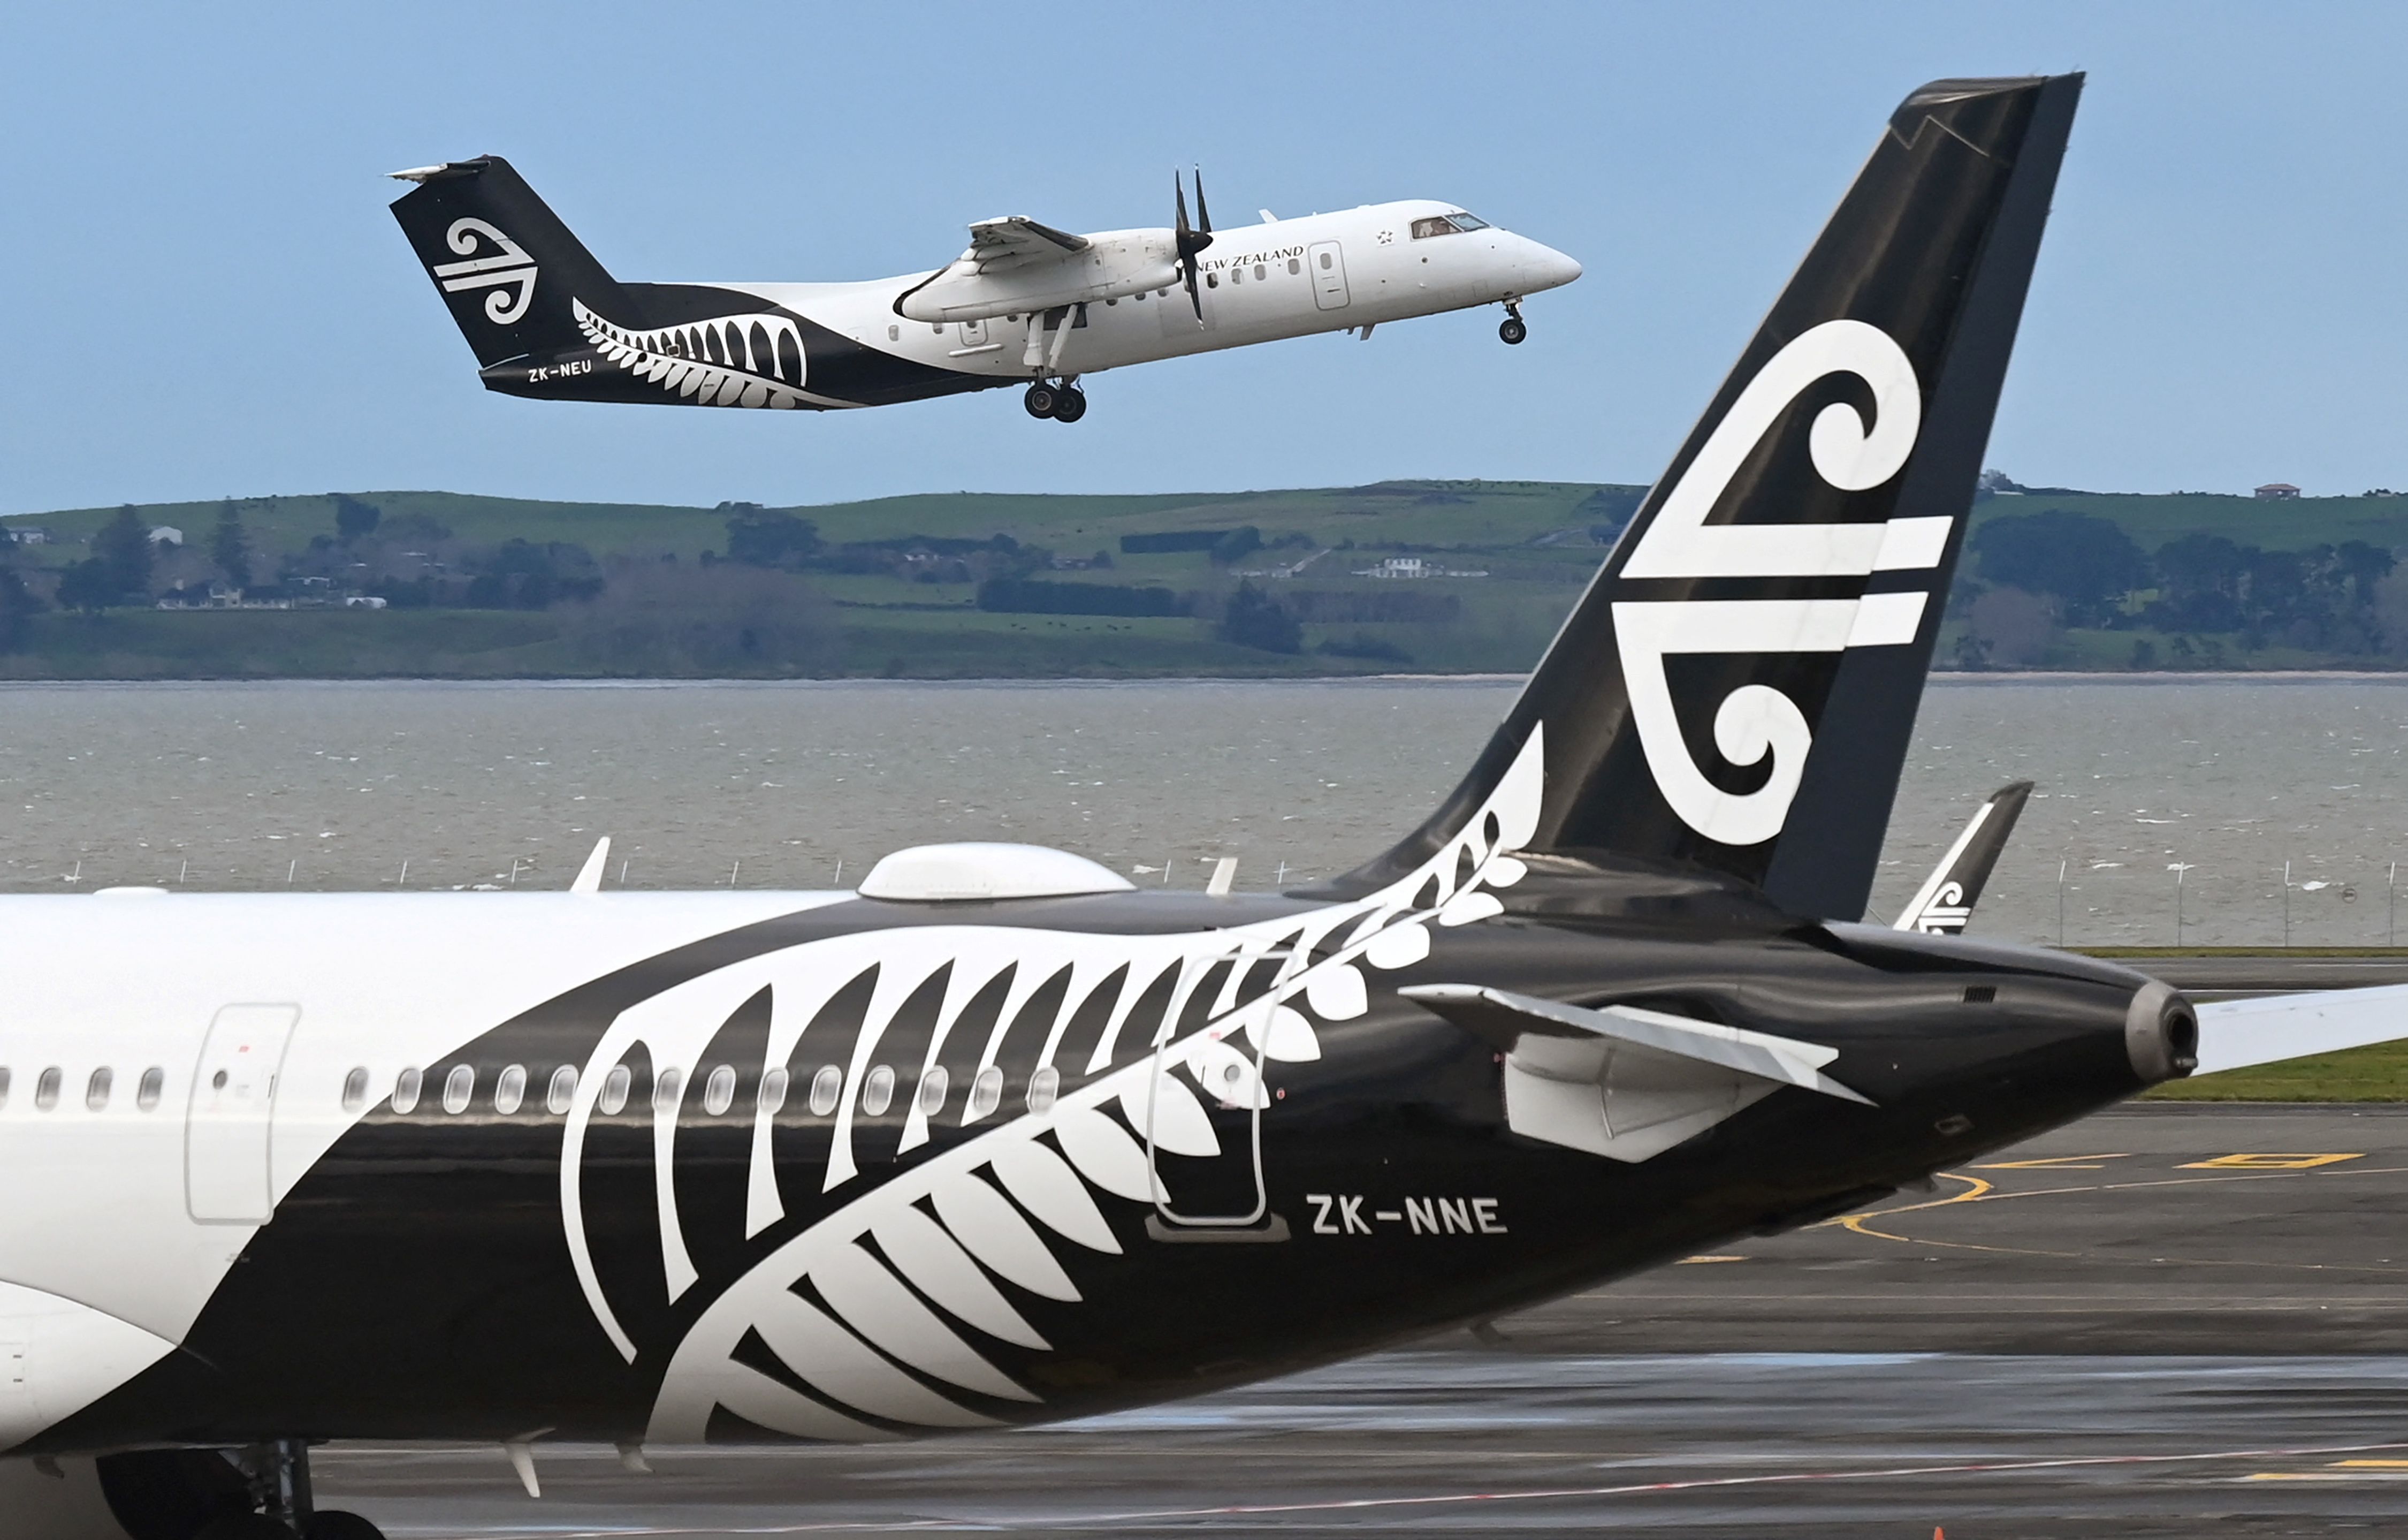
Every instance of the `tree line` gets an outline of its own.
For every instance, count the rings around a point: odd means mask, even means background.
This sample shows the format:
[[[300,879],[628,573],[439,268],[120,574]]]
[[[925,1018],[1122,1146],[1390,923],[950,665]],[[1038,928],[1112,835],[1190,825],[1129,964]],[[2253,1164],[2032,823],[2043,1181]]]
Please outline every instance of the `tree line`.
[[[2408,578],[2390,551],[2356,540],[2300,550],[2270,550],[2211,534],[2190,533],[2148,552],[2114,521],[2060,508],[1992,518],[1974,530],[1951,605],[1968,623],[1957,648],[1960,664],[2030,663],[2062,627],[2175,633],[2172,662],[2186,662],[2205,651],[2185,636],[2215,640],[2219,656],[2229,644],[2252,652],[2272,644],[2344,655],[2408,655]],[[2154,643],[2138,641],[2132,661],[2143,667],[2156,663]]]

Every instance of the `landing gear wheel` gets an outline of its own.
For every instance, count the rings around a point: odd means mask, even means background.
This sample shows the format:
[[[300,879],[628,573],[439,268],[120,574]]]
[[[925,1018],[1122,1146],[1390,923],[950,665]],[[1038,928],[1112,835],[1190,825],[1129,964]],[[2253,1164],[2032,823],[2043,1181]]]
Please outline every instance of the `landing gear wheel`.
[[[385,1540],[382,1532],[369,1520],[358,1514],[343,1510],[320,1510],[313,1514],[302,1530],[301,1540]]]
[[[1501,340],[1508,345],[1520,345],[1528,336],[1527,324],[1517,315],[1510,315],[1499,324],[1498,333]]]
[[[294,1530],[279,1519],[258,1513],[226,1514],[210,1520],[194,1532],[193,1540],[295,1540]]]
[[[1030,384],[1024,397],[1024,405],[1030,416],[1040,419],[1055,416],[1060,401],[1060,394],[1055,387],[1042,381]]]
[[[1054,420],[1067,424],[1078,422],[1087,410],[1087,400],[1082,392],[1074,386],[1066,386],[1061,389],[1052,414]]]

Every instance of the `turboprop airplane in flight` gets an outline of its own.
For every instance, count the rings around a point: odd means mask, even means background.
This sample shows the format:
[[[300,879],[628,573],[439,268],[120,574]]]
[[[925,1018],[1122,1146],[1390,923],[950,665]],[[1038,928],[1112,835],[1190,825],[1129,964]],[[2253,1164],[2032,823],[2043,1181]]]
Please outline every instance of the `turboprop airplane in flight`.
[[[505,160],[491,156],[392,173],[418,185],[391,207],[476,355],[486,388],[534,398],[754,408],[852,409],[1025,383],[1030,415],[1075,423],[1087,409],[1079,380],[1110,367],[1347,329],[1366,338],[1382,324],[1496,303],[1505,308],[1500,338],[1517,345],[1527,336],[1520,302],[1581,275],[1573,259],[1446,203],[1420,199],[1369,206],[1214,232],[1198,174],[1194,225],[1178,184],[1174,226],[1073,235],[1019,215],[973,223],[969,249],[939,270],[860,282],[663,284],[615,281]]]
[[[0,899],[0,1486],[5,1540],[373,1540],[366,1518],[314,1504],[308,1449],[322,1439],[493,1441],[537,1491],[548,1439],[614,1443],[639,1468],[648,1449],[785,1440],[874,1441],[1094,1415],[1324,1363],[1836,1214],[2186,1073],[2408,1035],[2408,990],[2378,989],[2202,1006],[2115,962],[1861,923],[2081,79],[1935,81],[1899,107],[1853,187],[1458,788],[1391,849],[1319,888],[1282,894],[1143,889],[1076,854],[1008,845],[937,845],[891,853],[851,892],[601,892],[599,853],[566,894],[192,895],[153,889]]]

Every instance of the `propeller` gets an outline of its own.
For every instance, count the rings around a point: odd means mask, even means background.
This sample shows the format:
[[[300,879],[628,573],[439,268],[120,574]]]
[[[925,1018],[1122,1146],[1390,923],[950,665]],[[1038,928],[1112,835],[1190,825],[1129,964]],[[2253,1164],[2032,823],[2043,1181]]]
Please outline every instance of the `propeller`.
[[[1189,223],[1182,178],[1174,170],[1174,190],[1177,218],[1175,231],[1177,257],[1182,278],[1199,324],[1203,320],[1195,257],[1212,244],[1212,235],[1198,166],[1196,175],[1197,223],[1192,228]]]

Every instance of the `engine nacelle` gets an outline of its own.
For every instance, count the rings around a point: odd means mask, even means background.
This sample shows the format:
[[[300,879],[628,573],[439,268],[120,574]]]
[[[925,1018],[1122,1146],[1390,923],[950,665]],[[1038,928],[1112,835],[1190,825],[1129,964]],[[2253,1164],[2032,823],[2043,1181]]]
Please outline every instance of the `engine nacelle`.
[[[981,263],[969,252],[934,278],[904,295],[895,307],[904,319],[936,324],[986,320],[1123,297],[1180,283],[1175,244],[1168,232],[1131,232],[1091,237],[1085,250],[1005,266]]]

